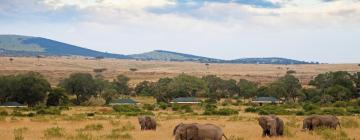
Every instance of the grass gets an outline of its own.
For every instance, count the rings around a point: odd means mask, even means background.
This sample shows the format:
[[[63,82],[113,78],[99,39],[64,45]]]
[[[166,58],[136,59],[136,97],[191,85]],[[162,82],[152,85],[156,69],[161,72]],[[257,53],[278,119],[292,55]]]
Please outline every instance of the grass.
[[[27,129],[29,128],[24,127],[22,128],[20,128],[14,129],[13,134],[14,132],[14,140],[24,140],[24,138],[23,133],[29,130]]]
[[[90,125],[86,125],[84,129],[81,130],[88,131],[99,131],[103,129],[104,128],[102,124],[88,124]]]
[[[320,128],[316,130],[315,129],[315,134],[319,135],[323,140],[351,140],[351,138],[349,138],[346,132],[341,130],[337,131],[336,131],[332,129],[324,128]]]
[[[44,131],[44,137],[48,139],[53,138],[60,138],[65,136],[65,129],[63,128],[61,128],[57,126],[58,127],[55,127],[49,128]]]
[[[231,140],[262,140],[261,133],[261,129],[256,119],[258,115],[254,113],[247,113],[241,112],[235,116],[209,116],[197,115],[193,116],[175,113],[177,112],[160,110],[155,112],[157,120],[161,123],[161,127],[158,127],[156,131],[141,131],[136,117],[130,116],[119,116],[115,114],[109,114],[103,115],[105,120],[84,117],[84,120],[64,120],[64,117],[74,116],[97,110],[97,108],[77,107],[71,109],[63,112],[63,115],[52,115],[46,116],[48,121],[31,121],[40,116],[30,117],[16,117],[18,121],[11,121],[11,116],[6,116],[6,121],[0,122],[0,133],[1,139],[11,139],[26,140],[52,139],[61,140],[106,140],[125,139],[140,140],[149,139],[164,140],[175,139],[172,135],[172,131],[175,126],[180,123],[199,123],[203,124],[208,123],[214,124],[222,128],[226,136]],[[278,116],[283,119],[285,123],[285,136],[280,140],[323,140],[329,137],[338,137],[334,140],[347,140],[360,139],[359,130],[355,124],[360,122],[360,117],[350,116],[344,117],[340,117],[343,125],[343,129],[333,130],[321,130],[311,133],[301,131],[302,120],[305,116],[285,116]],[[182,115],[187,116],[185,120]],[[23,130],[19,128],[26,126]]]

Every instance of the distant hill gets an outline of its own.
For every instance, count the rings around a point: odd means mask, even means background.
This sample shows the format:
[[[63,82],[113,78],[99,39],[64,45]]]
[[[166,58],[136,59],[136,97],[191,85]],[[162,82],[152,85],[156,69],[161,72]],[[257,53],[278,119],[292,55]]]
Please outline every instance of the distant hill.
[[[127,55],[130,57],[134,59],[141,60],[151,60],[170,61],[191,61],[207,63],[218,63],[223,62],[223,60],[205,57],[187,54],[174,52],[161,50],[155,50],[153,51],[139,54]]]
[[[74,56],[97,57],[114,58],[125,59],[148,60],[171,61],[186,61],[206,63],[225,63],[248,64],[318,64],[316,63],[301,61],[290,59],[273,57],[267,58],[246,58],[231,60],[224,60],[194,55],[182,53],[168,51],[162,50],[156,50],[149,52],[139,54],[127,55],[116,54],[108,53],[101,52],[80,47],[64,43],[57,41],[39,37],[35,37],[14,35],[0,35],[0,55],[13,56],[35,56],[39,55],[50,56]]]
[[[245,58],[232,60],[226,61],[229,63],[246,64],[317,64],[317,62],[311,62],[301,61],[290,59],[284,58],[271,57],[267,58]]]
[[[149,52],[140,54],[129,55],[131,58],[139,60],[150,60],[171,61],[192,61],[206,63],[226,63],[247,64],[315,64],[315,63],[290,59],[273,57],[265,58],[246,58],[231,60],[224,60],[205,57],[192,55],[188,54],[173,52],[161,50],[157,50]]]
[[[100,56],[110,58],[119,58],[123,59],[128,58],[127,56],[118,54],[106,53],[92,50],[72,45],[40,37],[34,37],[14,35],[0,35],[0,55],[19,56],[34,56],[38,55],[53,56],[79,56],[92,57],[96,57]]]

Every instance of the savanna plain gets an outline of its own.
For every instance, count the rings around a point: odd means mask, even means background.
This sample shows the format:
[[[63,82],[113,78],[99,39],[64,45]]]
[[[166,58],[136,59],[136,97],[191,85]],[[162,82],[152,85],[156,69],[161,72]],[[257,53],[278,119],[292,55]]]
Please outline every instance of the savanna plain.
[[[198,106],[193,106],[194,113],[186,113],[172,110],[171,108],[163,109],[156,108],[150,111],[155,115],[158,125],[157,131],[141,131],[136,116],[126,115],[114,111],[112,107],[103,106],[99,107],[87,107],[75,106],[62,109],[60,114],[52,115],[31,115],[33,110],[18,108],[1,108],[0,110],[7,113],[4,115],[0,115],[0,140],[39,140],[43,139],[68,140],[101,140],[105,139],[132,140],[169,140],[174,139],[172,132],[175,126],[180,123],[210,123],[218,125],[223,129],[226,136],[231,140],[253,140],[268,139],[291,140],[360,140],[360,117],[355,115],[347,116],[339,116],[342,126],[336,130],[323,129],[312,132],[306,132],[302,131],[302,121],[305,116],[285,115],[279,115],[285,122],[285,137],[262,138],[262,130],[257,121],[258,114],[254,113],[245,112],[246,105],[228,105],[225,107],[239,110],[239,114],[227,116],[215,116],[201,115],[201,108]],[[309,65],[292,65],[218,64],[211,64],[207,67],[203,63],[183,62],[139,61],[131,60],[117,60],[113,59],[91,60],[82,58],[66,57],[37,58],[19,57],[10,62],[8,57],[0,57],[0,75],[6,75],[24,73],[31,71],[35,71],[41,73],[54,86],[58,84],[57,82],[67,77],[72,73],[77,72],[85,72],[95,74],[93,69],[106,68],[103,74],[106,79],[114,79],[116,75],[123,74],[127,76],[131,79],[130,83],[134,85],[144,80],[155,81],[163,77],[173,77],[182,73],[200,77],[206,75],[213,74],[226,79],[239,79],[243,78],[258,82],[260,84],[266,84],[285,74],[288,70],[292,70],[296,71],[296,75],[304,86],[317,74],[332,71],[341,71],[356,72],[360,71],[360,67],[356,64],[331,64]],[[142,104],[154,104],[156,100],[150,97],[135,97],[136,100]],[[218,104],[218,108],[222,108],[224,105]],[[128,70],[135,67],[136,71]]]

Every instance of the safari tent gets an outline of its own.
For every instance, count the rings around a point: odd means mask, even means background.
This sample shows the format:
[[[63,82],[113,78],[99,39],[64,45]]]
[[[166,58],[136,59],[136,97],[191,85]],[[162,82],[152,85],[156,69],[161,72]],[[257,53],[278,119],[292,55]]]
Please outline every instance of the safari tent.
[[[173,104],[197,104],[201,103],[199,99],[191,97],[179,97],[181,98],[176,98],[171,101],[170,103]]]
[[[113,106],[116,105],[136,105],[139,103],[134,100],[129,98],[127,99],[118,99],[110,101],[109,105]]]
[[[258,97],[254,98],[251,102],[253,103],[257,103],[261,105],[264,104],[281,104],[282,102],[283,101],[276,99],[278,98],[272,97]]]
[[[14,108],[27,107],[26,105],[21,104],[17,102],[6,102],[2,104],[1,103],[0,107],[10,107]]]

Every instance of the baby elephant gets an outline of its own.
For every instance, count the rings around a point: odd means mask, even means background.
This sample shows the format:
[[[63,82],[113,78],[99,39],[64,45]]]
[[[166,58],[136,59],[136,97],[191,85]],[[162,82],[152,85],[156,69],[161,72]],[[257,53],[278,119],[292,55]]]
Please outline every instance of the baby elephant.
[[[139,125],[140,123],[141,130],[156,130],[156,121],[154,117],[146,116],[139,116],[138,119]]]
[[[284,123],[283,120],[276,116],[272,115],[268,116],[260,116],[258,119],[259,124],[263,130],[262,136],[264,137],[269,136],[269,137],[276,136],[283,136],[284,127]]]
[[[199,123],[185,124],[181,123],[175,127],[173,131],[173,135],[175,136],[175,140],[222,140],[222,136],[223,137],[227,140],[227,138],[224,134],[221,128],[215,125],[211,124],[197,124]]]
[[[336,130],[337,126],[341,127],[340,124],[339,120],[336,116],[330,115],[313,115],[304,119],[303,124],[303,130],[309,130],[311,131],[315,129],[315,128],[322,127],[326,127],[331,128]]]

